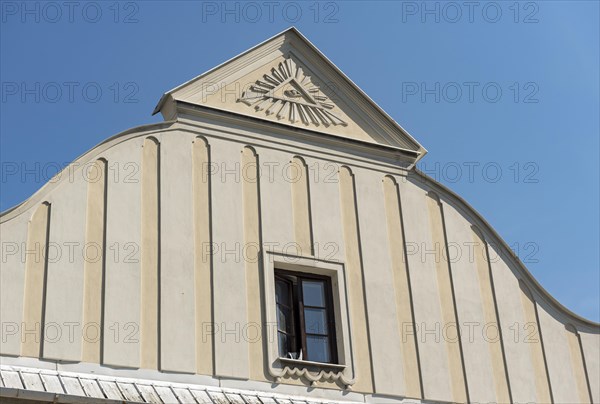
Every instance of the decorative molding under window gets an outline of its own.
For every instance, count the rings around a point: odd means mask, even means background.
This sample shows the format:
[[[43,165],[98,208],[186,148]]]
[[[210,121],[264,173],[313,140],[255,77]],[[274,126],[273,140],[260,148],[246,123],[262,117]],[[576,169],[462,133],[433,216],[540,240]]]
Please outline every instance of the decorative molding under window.
[[[331,280],[336,330],[336,342],[338,360],[337,364],[317,362],[279,357],[277,338],[269,338],[267,350],[267,356],[269,373],[279,383],[288,378],[298,377],[313,385],[318,382],[327,382],[340,384],[345,389],[350,389],[355,382],[355,376],[350,329],[350,323],[346,284],[346,274],[344,264],[340,262],[322,260],[311,257],[299,256],[264,250],[264,261],[263,284],[266,296],[265,317],[268,324],[276,324],[275,273],[275,268],[298,272],[328,276]]]

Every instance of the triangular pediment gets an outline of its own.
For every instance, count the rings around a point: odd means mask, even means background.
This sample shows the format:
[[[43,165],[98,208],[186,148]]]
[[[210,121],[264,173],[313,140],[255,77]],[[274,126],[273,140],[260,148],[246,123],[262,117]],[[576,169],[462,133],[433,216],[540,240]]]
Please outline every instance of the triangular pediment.
[[[155,112],[161,111],[166,119],[174,119],[178,113],[178,104],[197,105],[259,119],[269,122],[305,129],[315,132],[398,148],[412,152],[417,160],[425,154],[425,149],[380,108],[305,38],[295,28],[291,28],[215,68],[166,93],[161,100]]]

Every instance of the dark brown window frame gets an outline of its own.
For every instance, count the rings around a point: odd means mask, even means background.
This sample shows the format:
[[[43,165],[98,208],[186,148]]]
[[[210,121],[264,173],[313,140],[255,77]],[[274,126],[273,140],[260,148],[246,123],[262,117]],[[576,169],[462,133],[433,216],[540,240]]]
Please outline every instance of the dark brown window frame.
[[[292,271],[275,267],[274,274],[275,281],[280,280],[291,284],[292,297],[292,305],[291,309],[294,322],[294,335],[296,344],[289,344],[302,349],[304,361],[314,361],[309,357],[310,353],[307,348],[306,335],[321,335],[316,333],[306,332],[305,325],[304,308],[313,308],[324,309],[327,317],[327,333],[329,352],[330,364],[338,364],[338,357],[336,333],[336,322],[333,295],[332,280],[330,276],[315,274],[306,272]],[[305,306],[304,302],[302,286],[302,280],[314,280],[323,281],[325,286],[325,301],[326,307]],[[297,278],[295,284],[289,277]],[[279,337],[276,342],[279,344]]]

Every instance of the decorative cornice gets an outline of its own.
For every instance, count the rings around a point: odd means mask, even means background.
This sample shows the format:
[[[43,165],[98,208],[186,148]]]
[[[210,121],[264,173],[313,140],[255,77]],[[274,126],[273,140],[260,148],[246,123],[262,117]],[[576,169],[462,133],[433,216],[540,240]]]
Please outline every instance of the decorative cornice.
[[[407,170],[412,168],[420,156],[420,152],[387,145],[323,133],[310,128],[304,128],[291,126],[281,123],[264,120],[260,118],[248,116],[207,106],[203,106],[182,101],[176,101],[176,105],[179,115],[179,121],[188,124],[196,120],[205,121],[209,119],[215,123],[232,125],[238,128],[260,131],[261,136],[277,133],[278,137],[284,136],[310,142],[332,150],[338,150],[340,147],[358,156],[366,157],[382,166],[392,164],[396,167],[402,168]]]

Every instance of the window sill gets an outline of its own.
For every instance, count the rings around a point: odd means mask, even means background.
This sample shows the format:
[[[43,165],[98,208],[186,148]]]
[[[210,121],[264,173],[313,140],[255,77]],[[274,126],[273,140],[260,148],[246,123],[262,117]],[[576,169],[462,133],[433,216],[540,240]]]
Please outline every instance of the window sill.
[[[297,367],[315,367],[335,369],[339,371],[346,369],[346,365],[319,362],[303,360],[281,357],[277,358],[284,364],[288,364]]]
[[[288,376],[305,377],[313,386],[318,380],[323,380],[333,382],[341,382],[345,389],[350,389],[351,384],[354,384],[354,380],[347,380],[343,373],[347,367],[346,365],[338,364],[326,363],[279,357],[278,359],[284,368],[282,375],[276,378],[276,382],[280,382],[282,376]]]

